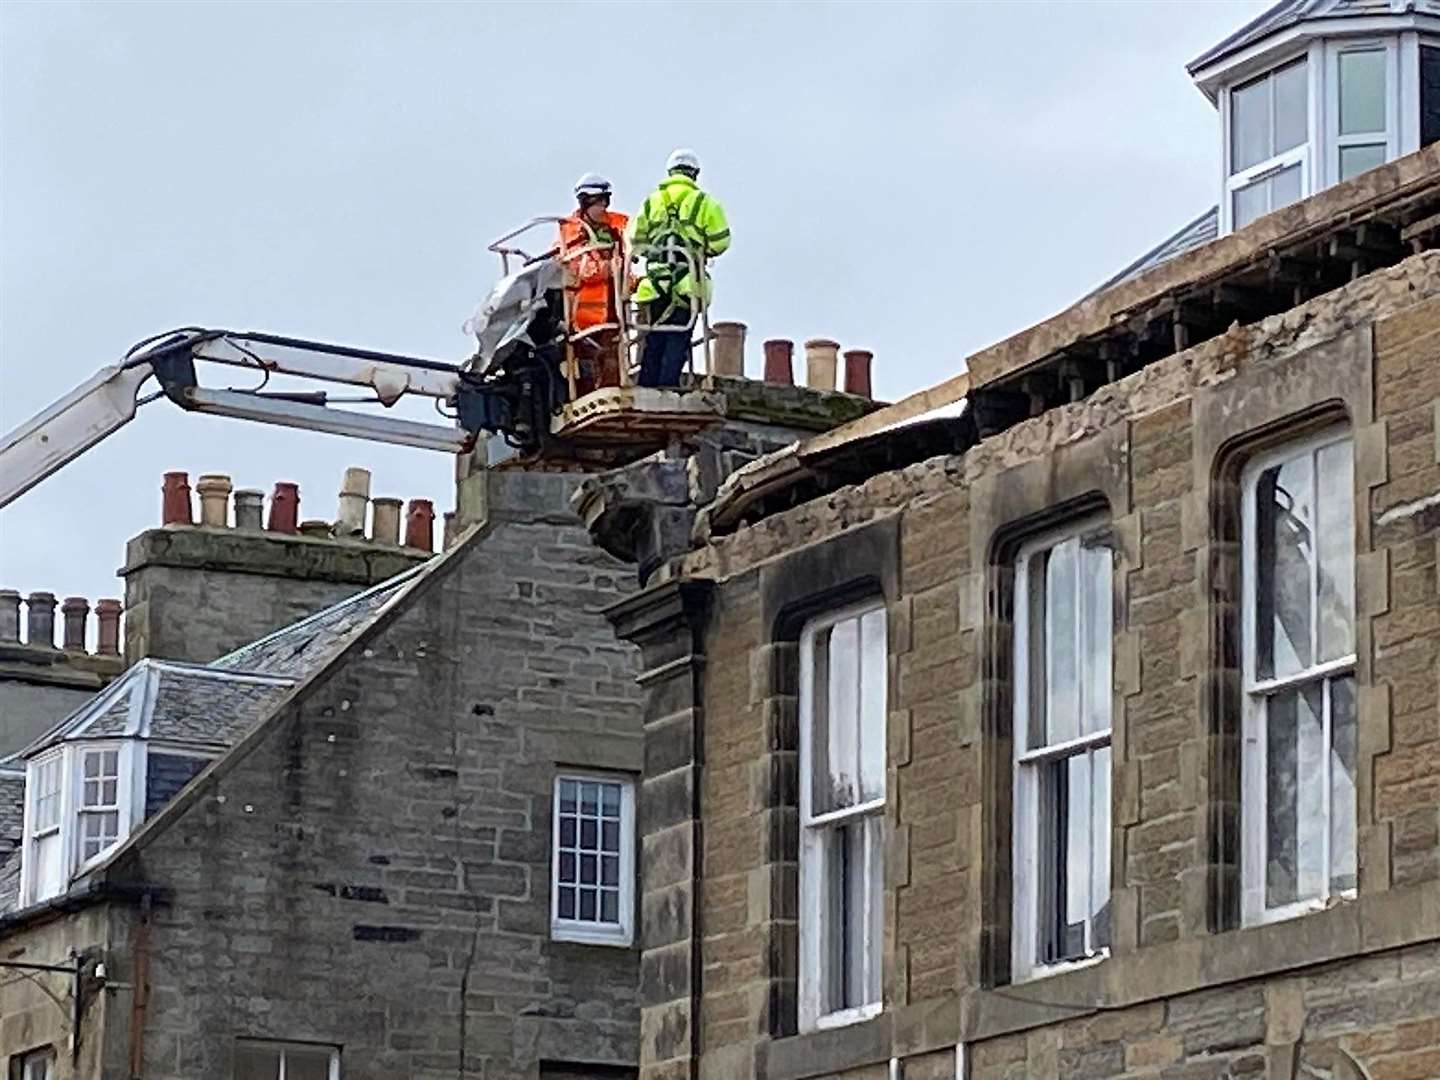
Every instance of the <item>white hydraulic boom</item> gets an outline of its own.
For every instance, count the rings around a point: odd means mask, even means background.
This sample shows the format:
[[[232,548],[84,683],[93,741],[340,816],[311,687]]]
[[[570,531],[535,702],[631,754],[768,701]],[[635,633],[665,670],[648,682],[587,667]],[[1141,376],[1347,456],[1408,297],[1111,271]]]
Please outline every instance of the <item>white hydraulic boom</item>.
[[[454,453],[467,449],[480,431],[509,428],[513,395],[504,385],[456,365],[272,335],[186,328],[139,343],[119,364],[106,367],[41,413],[0,438],[0,508],[130,421],[140,405],[163,395],[188,410]],[[329,407],[326,401],[391,405],[409,393],[435,399],[437,410],[448,405],[449,424],[432,424]],[[268,392],[263,389],[272,373],[369,388],[369,397],[329,399],[326,392]],[[258,386],[247,389],[205,389],[196,382],[196,360],[251,370],[261,378]],[[154,376],[159,391],[141,398],[141,386]]]

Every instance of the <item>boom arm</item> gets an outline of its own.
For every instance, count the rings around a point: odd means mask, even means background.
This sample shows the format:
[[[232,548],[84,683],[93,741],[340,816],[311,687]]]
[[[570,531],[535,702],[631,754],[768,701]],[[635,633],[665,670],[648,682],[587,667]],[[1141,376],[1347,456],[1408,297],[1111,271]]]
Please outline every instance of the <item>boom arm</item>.
[[[154,375],[162,393],[187,410],[453,453],[467,450],[480,430],[506,427],[510,394],[503,385],[487,385],[485,378],[445,363],[263,334],[185,328],[141,343],[121,363],[107,367],[29,421],[0,438],[0,508],[132,420],[139,406],[160,394],[139,398],[140,386]],[[445,402],[455,411],[456,425],[432,424],[329,408],[325,391],[299,393],[267,392],[262,389],[272,373],[369,388],[374,397],[345,399],[389,406],[407,394],[417,394]],[[263,377],[259,387],[251,389],[207,389],[197,384],[195,361],[247,368]]]

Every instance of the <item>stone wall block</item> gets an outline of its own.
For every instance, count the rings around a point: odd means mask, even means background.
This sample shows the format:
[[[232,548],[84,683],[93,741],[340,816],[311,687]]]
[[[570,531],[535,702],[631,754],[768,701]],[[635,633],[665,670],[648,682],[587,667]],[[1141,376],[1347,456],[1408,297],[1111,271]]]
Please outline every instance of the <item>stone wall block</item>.
[[[1375,551],[1356,555],[1357,592],[1356,599],[1357,616],[1373,617],[1384,614],[1390,610],[1390,553],[1388,547]]]
[[[1373,489],[1386,483],[1389,478],[1388,439],[1387,420],[1381,419],[1373,423],[1359,427],[1353,434],[1354,469],[1356,486],[1362,491]]]

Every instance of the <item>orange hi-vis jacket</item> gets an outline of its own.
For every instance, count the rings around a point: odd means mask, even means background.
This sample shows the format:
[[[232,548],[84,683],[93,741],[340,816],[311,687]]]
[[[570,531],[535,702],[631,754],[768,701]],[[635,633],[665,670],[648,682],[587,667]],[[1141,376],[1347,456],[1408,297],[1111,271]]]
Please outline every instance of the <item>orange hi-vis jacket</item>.
[[[560,257],[566,269],[567,288],[572,292],[572,329],[576,331],[618,320],[615,292],[616,262],[623,257],[622,249],[628,218],[623,214],[606,211],[601,225],[592,224],[578,211],[560,222]]]

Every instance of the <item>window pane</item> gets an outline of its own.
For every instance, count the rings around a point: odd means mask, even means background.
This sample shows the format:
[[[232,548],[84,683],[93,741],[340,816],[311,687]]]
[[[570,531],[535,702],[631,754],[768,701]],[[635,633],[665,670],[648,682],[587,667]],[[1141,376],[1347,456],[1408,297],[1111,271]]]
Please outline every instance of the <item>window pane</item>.
[[[1344,181],[1385,163],[1386,157],[1386,146],[1382,143],[1341,147],[1339,153],[1339,179]]]
[[[858,797],[858,775],[860,628],[858,619],[847,619],[832,626],[829,645],[829,729],[827,733],[828,788],[831,806],[836,808],[855,804]]]
[[[1238,229],[1250,223],[1268,212],[1268,181],[1261,181],[1236,190],[1232,198],[1232,212],[1234,227]]]
[[[575,900],[576,892],[574,887],[563,887],[559,890],[557,910],[559,917],[563,919],[574,919],[576,906]]]
[[[576,857],[572,852],[560,852],[558,860],[558,881],[566,883],[573,883],[577,880]]]
[[[598,814],[599,792],[599,785],[591,782],[584,782],[579,785],[580,791],[580,811],[582,815],[588,815],[592,818]]]
[[[583,921],[595,922],[597,917],[596,908],[596,891],[592,889],[582,889],[578,891],[579,909],[578,918]]]
[[[1270,79],[1265,77],[1231,92],[1232,175],[1271,157],[1270,106]]]
[[[1258,651],[1255,667],[1260,678],[1280,677],[1297,672],[1311,664],[1311,596],[1310,561],[1313,556],[1312,476],[1311,457],[1308,452],[1262,472],[1255,487],[1256,553],[1256,631]]]
[[[1064,861],[1064,905],[1059,921],[1061,955],[1066,957],[1083,956],[1086,950],[1085,928],[1090,912],[1090,887],[1092,875],[1091,820],[1092,795],[1090,777],[1090,758],[1088,754],[1077,754],[1060,765],[1066,772],[1066,801],[1063,808],[1065,848]]]
[[[560,795],[559,808],[562,813],[574,813],[576,808],[577,794],[577,785],[574,781],[564,780],[560,782]]]
[[[1326,873],[1323,863],[1325,839],[1324,813],[1327,751],[1323,737],[1320,688],[1313,685],[1275,695],[1268,703],[1266,727],[1266,907],[1275,907],[1322,894]]]
[[[1274,142],[1271,154],[1278,154],[1300,145],[1306,141],[1308,133],[1308,104],[1307,65],[1302,61],[1282,69],[1274,74]]]
[[[618,819],[620,813],[621,789],[618,784],[603,784],[601,789],[602,799],[601,809],[604,816]]]
[[[1339,130],[1342,135],[1371,132],[1383,132],[1386,127],[1386,111],[1385,104],[1386,60],[1384,50],[1353,51],[1339,54]]]
[[[575,817],[566,816],[561,818],[559,822],[559,844],[563,847],[574,847],[576,843],[577,831]]]
[[[880,967],[879,954],[882,938],[883,898],[882,818],[875,814],[826,829],[824,844],[823,891],[823,953],[822,1012],[828,1013],[880,1000]]]
[[[285,1080],[329,1080],[330,1051],[310,1049],[287,1049],[285,1053],[286,1063]]]
[[[278,1080],[280,1054],[278,1050],[257,1047],[241,1044],[236,1047],[235,1062],[235,1080]]]
[[[1112,553],[1108,547],[1091,546],[1081,548],[1081,600],[1085,659],[1083,679],[1083,704],[1081,721],[1083,733],[1093,733],[1109,729],[1112,694],[1111,658],[1113,629],[1112,608]]]
[[[1109,746],[1094,750],[1092,757],[1092,857],[1090,909],[1092,923],[1090,947],[1096,950],[1110,946],[1110,857],[1111,751]]]
[[[619,870],[619,856],[607,855],[602,858],[602,872],[601,881],[604,886],[618,886]]]
[[[1330,889],[1332,893],[1356,888],[1356,820],[1357,810],[1355,776],[1356,770],[1356,727],[1355,682],[1352,676],[1333,680],[1330,687],[1331,728],[1330,784],[1331,788],[1330,845]]]
[[[862,615],[860,621],[861,648],[860,697],[860,796],[863,801],[882,798],[885,793],[887,710],[886,691],[887,656],[886,613],[882,608]]]
[[[1354,599],[1353,450],[1349,439],[1321,448],[1317,455],[1317,481],[1318,601],[1319,660],[1324,661],[1347,656],[1354,651],[1353,623]]]
[[[1077,609],[1079,539],[1072,538],[1057,545],[1049,552],[1045,582],[1046,610],[1043,630],[1046,646],[1046,743],[1051,745],[1075,738],[1079,732],[1079,679],[1077,649],[1078,614]]]
[[[601,922],[618,923],[618,891],[606,889],[601,891]]]
[[[1277,210],[1301,199],[1301,166],[1297,164],[1282,170],[1269,179],[1270,195],[1270,211]]]
[[[84,776],[87,778],[93,778],[99,775],[101,762],[99,753],[86,752],[83,757]]]

